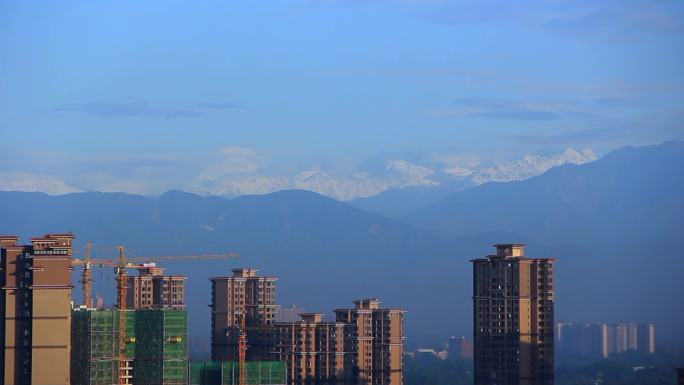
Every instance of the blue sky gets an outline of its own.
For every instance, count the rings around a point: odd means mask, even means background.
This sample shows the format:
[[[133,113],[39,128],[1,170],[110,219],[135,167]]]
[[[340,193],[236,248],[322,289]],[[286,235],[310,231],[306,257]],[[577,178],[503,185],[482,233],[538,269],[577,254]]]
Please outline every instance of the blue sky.
[[[644,145],[684,136],[684,54],[684,2],[649,0],[564,1],[548,0],[409,1],[311,0],[243,2],[239,1],[0,1],[0,135],[5,143],[0,171],[21,177],[48,175],[77,188],[154,193],[175,187],[181,188],[225,160],[226,149],[231,149],[228,172],[276,175],[297,172],[307,168],[354,171],[370,159],[389,156],[420,162],[447,156],[480,159],[556,153],[568,147],[592,149],[599,155],[623,145]]]

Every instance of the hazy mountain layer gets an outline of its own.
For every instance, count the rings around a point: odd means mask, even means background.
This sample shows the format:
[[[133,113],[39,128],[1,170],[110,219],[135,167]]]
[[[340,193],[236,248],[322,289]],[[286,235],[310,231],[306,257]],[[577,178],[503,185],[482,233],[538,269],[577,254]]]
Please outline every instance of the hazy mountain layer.
[[[404,217],[416,227],[306,191],[285,191],[263,196],[246,196],[230,200],[171,191],[156,199],[124,194],[100,193],[78,193],[56,196],[39,193],[0,192],[0,233],[18,234],[25,239],[50,231],[74,231],[80,248],[88,240],[95,244],[95,256],[114,256],[114,245],[124,244],[131,256],[182,254],[234,251],[242,253],[240,261],[166,263],[170,273],[187,274],[187,297],[193,340],[206,347],[209,330],[209,277],[228,274],[233,266],[254,266],[266,274],[279,276],[278,301],[285,305],[294,303],[307,309],[327,312],[359,297],[378,296],[388,305],[407,309],[407,343],[413,346],[443,341],[450,335],[471,333],[471,268],[468,260],[491,252],[491,243],[517,241],[530,243],[529,256],[558,256],[557,283],[557,318],[561,320],[616,321],[620,320],[655,321],[659,336],[666,336],[669,344],[682,339],[682,312],[679,285],[684,256],[680,246],[684,215],[682,167],[684,144],[672,141],[659,146],[622,149],[595,162],[580,166],[563,166],[522,182],[490,183],[453,194],[435,205]],[[113,273],[107,269],[95,272],[96,291],[104,293],[109,303],[113,303]]]

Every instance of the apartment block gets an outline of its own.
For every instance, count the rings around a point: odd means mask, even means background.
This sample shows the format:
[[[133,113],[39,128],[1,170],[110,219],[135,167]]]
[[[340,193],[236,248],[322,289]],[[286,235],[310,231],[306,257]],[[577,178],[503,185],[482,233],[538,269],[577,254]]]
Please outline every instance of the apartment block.
[[[649,354],[655,354],[655,329],[653,324],[649,323],[650,324],[641,324],[637,325],[637,349],[640,353]]]
[[[212,277],[212,361],[238,361],[240,328],[244,317],[247,350],[246,361],[262,361],[285,362],[287,367],[287,381],[288,385],[313,384],[333,384],[402,385],[403,351],[403,323],[404,311],[399,309],[380,308],[380,301],[374,298],[354,301],[354,307],[334,310],[334,320],[326,321],[322,313],[301,312],[301,308],[293,308],[287,322],[276,322],[278,307],[275,302],[275,277],[258,276],[255,269],[236,268],[230,277]],[[297,311],[297,320],[291,320]]]
[[[303,313],[299,322],[275,323],[275,360],[287,362],[288,383],[292,385],[307,384],[336,384],[401,385],[403,381],[403,323],[404,311],[399,309],[383,309],[379,307],[380,302],[376,299],[354,300],[355,308],[335,310],[335,321],[325,322],[322,313]]]
[[[336,322],[345,323],[349,333],[345,334],[345,344],[354,353],[345,358],[347,367],[357,368],[361,383],[368,384],[383,384],[400,385],[403,381],[403,344],[404,338],[403,321],[405,310],[399,309],[379,308],[380,301],[375,298],[354,301],[355,307],[350,309],[335,309]]]
[[[127,309],[141,310],[148,309],[185,309],[184,296],[184,285],[185,277],[181,275],[164,275],[165,268],[157,267],[155,263],[147,263],[138,269],[138,276],[128,276]]]
[[[496,244],[496,254],[472,260],[473,266],[474,385],[552,385],[554,381],[554,264],[556,260],[552,258],[530,258],[525,256],[524,244]]]
[[[0,375],[4,384],[64,385],[70,383],[70,353],[71,297],[72,291],[71,282],[72,234],[48,234],[42,237],[32,238],[30,245],[17,245],[19,238],[15,236],[0,236],[0,284],[3,290],[0,302],[0,309],[4,320],[0,329],[0,338],[3,342]]]
[[[301,320],[296,322],[279,322],[275,324],[274,353],[273,359],[286,362],[287,368],[287,384],[319,383],[342,384],[350,382],[353,377],[351,370],[345,370],[344,363],[344,342],[342,337],[345,332],[345,324],[334,322],[324,322],[322,313],[300,313]]]
[[[247,358],[251,360],[266,360],[270,356],[273,343],[273,328],[259,327],[273,325],[276,317],[278,307],[275,301],[276,285],[277,277],[257,276],[257,269],[245,268],[232,269],[233,275],[229,277],[214,277],[210,279],[212,284],[212,301],[210,306],[212,310],[212,361],[233,361],[238,359],[237,354],[239,330],[242,316],[246,327],[251,329],[249,340],[250,348],[247,352]]]
[[[452,360],[473,360],[473,346],[472,342],[463,336],[459,338],[451,336],[449,340],[448,345],[448,358]]]
[[[568,358],[580,357],[593,358],[604,358],[608,356],[608,334],[606,324],[598,323],[557,323],[555,332],[556,350],[558,354]]]

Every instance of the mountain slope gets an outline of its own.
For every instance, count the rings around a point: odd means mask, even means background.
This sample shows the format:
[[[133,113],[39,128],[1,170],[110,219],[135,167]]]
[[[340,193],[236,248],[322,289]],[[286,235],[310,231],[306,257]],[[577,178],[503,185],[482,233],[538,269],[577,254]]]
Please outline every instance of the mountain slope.
[[[450,195],[468,188],[490,182],[506,182],[524,180],[541,174],[554,167],[567,164],[584,164],[596,160],[596,155],[589,149],[578,151],[569,148],[562,153],[547,157],[528,155],[521,159],[516,161],[491,165],[476,165],[460,166],[452,165],[441,172],[428,176],[435,180],[430,184],[401,186],[390,188],[376,195],[356,198],[349,201],[350,205],[393,218],[401,218],[411,213],[429,206],[445,198]]]
[[[684,312],[679,294],[681,278],[677,272],[684,270],[684,251],[681,247],[684,232],[684,142],[672,141],[656,146],[622,148],[597,161],[583,165],[565,165],[525,181],[482,185],[452,195],[433,205],[404,217],[407,222],[445,236],[458,236],[485,231],[505,231],[523,234],[541,244],[550,245],[542,255],[553,255],[558,258],[557,281],[557,319],[575,321],[655,321],[661,336],[667,336],[667,343],[684,343],[684,334],[674,328],[684,321]]]
[[[129,256],[174,255],[236,251],[243,255],[239,261],[171,262],[164,263],[170,273],[187,274],[187,301],[191,316],[191,330],[195,341],[206,341],[209,330],[209,277],[230,274],[230,267],[254,266],[266,274],[279,276],[277,301],[285,305],[295,303],[308,309],[327,312],[337,307],[349,306],[351,301],[361,297],[378,296],[389,306],[404,307],[411,314],[407,321],[407,331],[415,341],[437,342],[454,333],[465,333],[469,328],[469,294],[469,268],[468,259],[486,252],[490,244],[501,239],[520,240],[518,236],[507,234],[483,234],[471,240],[452,240],[434,236],[403,223],[361,210],[311,192],[299,191],[284,191],[263,196],[245,196],[231,200],[214,197],[204,197],[173,190],[156,199],[124,194],[100,193],[78,193],[59,196],[50,196],[40,193],[0,192],[0,233],[19,234],[23,239],[48,232],[73,231],[77,237],[77,253],[87,240],[93,242],[95,257],[110,257],[115,254],[113,245],[124,244]],[[435,290],[455,293],[452,303],[444,309],[441,320],[435,322],[430,315],[433,304],[426,300]],[[113,303],[113,273],[107,268],[95,272],[95,292],[104,293],[109,304]]]
[[[437,203],[403,217],[406,221],[444,235],[460,235],[492,230],[517,232],[550,242],[564,242],[569,237],[598,241],[632,237],[675,240],[680,236],[684,203],[681,192],[684,185],[684,142],[670,141],[661,145],[637,148],[627,147],[614,152],[597,161],[581,165],[566,165],[555,168],[540,176],[518,182],[486,184],[454,194]]]

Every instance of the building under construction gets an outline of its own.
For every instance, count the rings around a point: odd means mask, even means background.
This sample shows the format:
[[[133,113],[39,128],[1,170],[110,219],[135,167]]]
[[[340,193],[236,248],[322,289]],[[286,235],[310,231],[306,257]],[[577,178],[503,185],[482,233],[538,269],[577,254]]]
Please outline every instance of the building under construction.
[[[354,308],[335,309],[335,321],[324,321],[322,313],[301,313],[300,320],[293,322],[274,322],[277,306],[275,300],[277,278],[258,276],[255,269],[233,269],[233,277],[212,277],[212,358],[216,361],[236,361],[248,364],[255,361],[277,361],[286,363],[287,385],[314,384],[361,385],[401,385],[403,381],[403,310],[380,308],[380,302],[375,298],[354,301]]]
[[[187,312],[183,310],[167,309],[158,310],[125,310],[126,323],[125,356],[127,370],[124,376],[125,384],[148,385],[185,385],[188,379],[187,328]],[[119,333],[118,328],[120,311],[112,309],[100,310],[80,308],[72,312],[72,333],[71,376],[73,385],[110,385],[119,383]]]
[[[225,361],[223,362],[191,362],[189,365],[189,376],[188,385],[240,385],[239,373],[240,373],[239,362],[231,361]],[[243,383],[246,385],[287,385],[286,362],[252,361],[245,363],[245,378]]]
[[[32,238],[30,245],[17,245],[19,238],[15,236],[0,236],[0,285],[3,290],[0,300],[0,311],[3,316],[0,332],[3,348],[0,352],[0,380],[4,384],[64,385],[70,383],[70,357],[71,285],[72,234],[48,234],[42,237]]]

